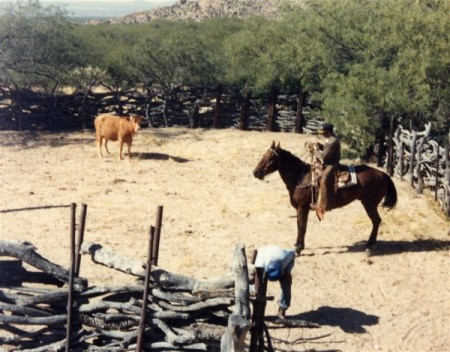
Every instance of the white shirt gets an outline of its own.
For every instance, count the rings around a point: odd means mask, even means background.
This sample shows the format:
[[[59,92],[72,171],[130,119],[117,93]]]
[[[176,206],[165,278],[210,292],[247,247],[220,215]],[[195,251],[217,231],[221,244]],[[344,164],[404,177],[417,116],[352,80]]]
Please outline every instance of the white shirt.
[[[259,248],[257,252],[257,256],[255,262],[255,267],[262,268],[267,271],[268,266],[272,262],[280,261],[283,274],[291,271],[295,263],[295,250],[286,250],[274,245],[270,245]]]

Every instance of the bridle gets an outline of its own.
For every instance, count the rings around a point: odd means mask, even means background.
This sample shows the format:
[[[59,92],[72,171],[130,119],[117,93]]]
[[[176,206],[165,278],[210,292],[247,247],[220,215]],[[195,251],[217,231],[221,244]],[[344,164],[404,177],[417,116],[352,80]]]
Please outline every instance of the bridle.
[[[279,154],[274,150],[275,149],[269,148],[269,151],[273,154],[278,158],[279,158]]]
[[[298,172],[298,171],[303,169],[303,165],[299,165],[299,166],[288,172],[286,175],[289,176]],[[269,151],[276,157],[279,165],[279,153],[273,149],[271,148],[269,148]],[[299,179],[299,182],[301,182],[301,179]],[[297,185],[298,188],[301,185]]]

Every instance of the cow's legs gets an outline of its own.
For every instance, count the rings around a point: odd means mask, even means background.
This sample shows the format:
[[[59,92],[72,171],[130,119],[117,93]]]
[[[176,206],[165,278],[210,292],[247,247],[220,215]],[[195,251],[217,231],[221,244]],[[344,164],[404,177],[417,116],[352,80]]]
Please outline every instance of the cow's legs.
[[[123,140],[119,139],[119,160],[122,160],[123,158],[122,154],[123,148],[123,144],[124,144]]]
[[[131,144],[133,143],[129,142],[131,143],[127,143],[127,147],[129,159],[130,159],[132,158],[131,153]]]
[[[108,149],[107,145],[108,139],[105,138],[105,148],[108,154],[111,154],[109,150]]]
[[[100,157],[103,158],[102,151],[101,152],[102,142],[103,138],[101,137],[97,137],[97,142],[98,152]]]

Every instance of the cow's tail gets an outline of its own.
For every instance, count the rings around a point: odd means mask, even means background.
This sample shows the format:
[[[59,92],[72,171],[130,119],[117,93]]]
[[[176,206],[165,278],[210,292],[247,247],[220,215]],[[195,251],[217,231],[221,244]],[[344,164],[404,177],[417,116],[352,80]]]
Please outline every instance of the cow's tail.
[[[384,173],[384,177],[387,184],[387,191],[382,206],[389,209],[393,209],[396,206],[398,198],[397,197],[397,191],[394,183],[391,178],[388,174]]]

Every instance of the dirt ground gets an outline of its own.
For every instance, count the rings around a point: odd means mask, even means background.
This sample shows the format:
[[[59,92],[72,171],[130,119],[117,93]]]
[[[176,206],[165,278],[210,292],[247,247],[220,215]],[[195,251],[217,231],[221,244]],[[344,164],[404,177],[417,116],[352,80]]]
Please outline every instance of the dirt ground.
[[[286,189],[277,172],[261,181],[253,177],[252,170],[273,140],[281,142],[281,146],[300,157],[305,157],[304,142],[316,138],[289,133],[244,132],[235,130],[193,130],[182,128],[142,129],[133,142],[133,160],[117,160],[118,144],[110,142],[110,150],[115,154],[102,160],[98,158],[93,131],[55,134],[0,132],[0,237],[4,240],[27,240],[34,244],[41,255],[63,266],[69,266],[69,209],[60,207],[37,210],[17,210],[23,208],[67,205],[73,203],[88,205],[85,242],[95,242],[126,256],[146,260],[149,226],[155,224],[157,206],[163,206],[163,221],[159,265],[166,270],[197,278],[213,278],[229,271],[234,245],[244,243],[247,254],[266,243],[291,248],[295,242],[296,232],[295,210],[290,206]],[[311,213],[306,238],[306,249],[296,262],[293,272],[293,300],[287,316],[320,324],[320,329],[286,328],[270,330],[277,351],[450,351],[450,225],[428,195],[417,196],[407,183],[394,178],[400,199],[396,209],[389,212],[381,210],[382,221],[378,245],[370,257],[363,249],[370,231],[370,222],[359,202],[328,213],[322,223]],[[92,263],[89,257],[83,256],[80,275],[88,279],[90,285],[124,284],[135,282],[132,277]],[[279,292],[278,284],[269,284],[268,293],[277,297]],[[275,301],[268,303],[267,315],[275,315],[277,308]]]

